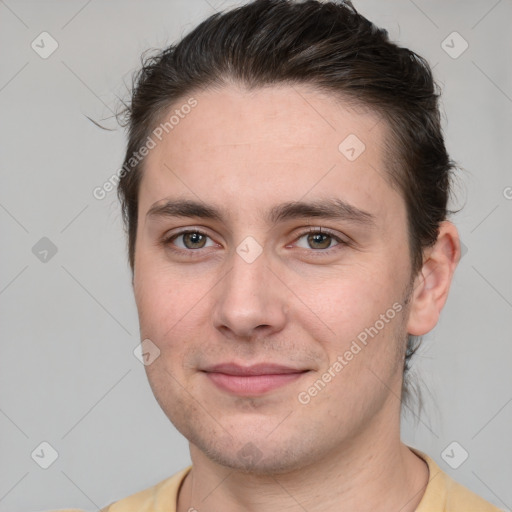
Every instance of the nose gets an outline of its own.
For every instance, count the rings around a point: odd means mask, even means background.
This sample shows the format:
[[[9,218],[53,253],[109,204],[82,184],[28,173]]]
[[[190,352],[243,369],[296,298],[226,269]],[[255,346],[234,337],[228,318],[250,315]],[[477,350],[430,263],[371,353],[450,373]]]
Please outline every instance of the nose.
[[[215,328],[221,331],[223,335],[236,339],[243,338],[249,340],[259,336],[268,336],[283,329],[285,325],[287,308],[286,292],[281,282],[270,268],[269,263],[264,252],[254,261],[249,263],[234,252],[232,259],[230,269],[215,288],[215,303],[212,317]]]

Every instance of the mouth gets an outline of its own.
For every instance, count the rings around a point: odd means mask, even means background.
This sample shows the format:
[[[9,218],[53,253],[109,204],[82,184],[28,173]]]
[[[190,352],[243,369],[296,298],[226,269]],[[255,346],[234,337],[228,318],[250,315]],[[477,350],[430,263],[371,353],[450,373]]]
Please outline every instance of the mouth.
[[[310,371],[307,369],[302,369],[268,363],[263,363],[250,366],[243,366],[233,363],[224,363],[207,368],[203,371],[208,379],[219,389],[226,392],[240,396],[256,396],[264,394],[282,387],[301,378],[305,374]]]

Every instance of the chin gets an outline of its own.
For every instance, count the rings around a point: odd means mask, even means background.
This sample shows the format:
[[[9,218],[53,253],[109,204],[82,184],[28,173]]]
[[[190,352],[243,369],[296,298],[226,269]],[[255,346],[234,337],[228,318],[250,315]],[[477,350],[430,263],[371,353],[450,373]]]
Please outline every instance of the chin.
[[[243,436],[251,440],[236,442],[232,437],[224,436],[211,442],[202,437],[192,435],[187,437],[193,446],[205,456],[217,464],[235,471],[260,476],[276,475],[290,473],[302,469],[313,462],[313,450],[301,439],[273,439],[272,442],[263,435],[260,439],[256,436]]]

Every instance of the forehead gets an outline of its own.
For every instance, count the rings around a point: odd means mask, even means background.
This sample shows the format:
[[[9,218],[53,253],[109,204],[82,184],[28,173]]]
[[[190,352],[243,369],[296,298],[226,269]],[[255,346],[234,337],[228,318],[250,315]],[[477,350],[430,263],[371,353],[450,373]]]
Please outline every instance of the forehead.
[[[282,85],[249,90],[233,85],[202,91],[192,95],[197,105],[192,109],[184,109],[178,118],[175,114],[173,125],[169,124],[145,159],[140,194],[139,211],[143,214],[156,202],[169,196],[188,197],[203,201],[238,206],[245,211],[252,206],[275,203],[336,196],[356,204],[365,210],[371,203],[373,212],[379,214],[386,204],[397,199],[396,193],[389,183],[384,166],[384,141],[386,126],[377,113],[355,107],[349,103],[305,86]],[[161,126],[187,102],[188,97],[174,103],[163,117]]]

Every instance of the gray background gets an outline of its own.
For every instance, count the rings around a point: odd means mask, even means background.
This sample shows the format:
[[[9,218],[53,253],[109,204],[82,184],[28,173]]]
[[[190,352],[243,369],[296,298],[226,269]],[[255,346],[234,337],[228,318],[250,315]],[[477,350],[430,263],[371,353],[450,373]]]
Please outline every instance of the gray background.
[[[1,157],[0,220],[2,235],[0,274],[1,341],[0,372],[0,511],[16,512],[74,506],[92,510],[158,482],[189,463],[188,446],[160,410],[147,383],[143,367],[132,353],[138,342],[138,322],[131,287],[119,210],[114,191],[101,201],[91,194],[121,166],[125,141],[122,129],[107,133],[93,126],[85,114],[115,129],[112,113],[118,96],[125,97],[142,50],[168,45],[216,9],[233,4],[202,0],[186,1],[44,1],[0,0],[0,133]],[[389,30],[391,36],[428,58],[444,91],[443,114],[449,154],[462,165],[454,206],[465,206],[454,218],[467,249],[455,277],[448,302],[438,327],[424,339],[424,346],[415,364],[428,406],[418,419],[412,413],[403,419],[403,440],[431,455],[453,477],[505,510],[512,508],[512,339],[512,274],[510,270],[512,202],[511,144],[512,102],[510,0],[436,1],[399,1],[355,0],[356,7],[373,21]],[[458,469],[452,469],[442,457],[443,449],[456,440],[470,455]],[[49,32],[60,47],[45,60],[30,47],[43,30]],[[441,44],[455,30],[470,44],[458,58],[448,55]],[[45,236],[58,248],[43,263],[31,250]],[[49,449],[36,451],[42,441],[50,443],[59,456],[48,469],[43,469],[31,458],[48,461]],[[451,53],[460,51],[463,41],[448,38]],[[464,453],[456,446],[455,459]]]

